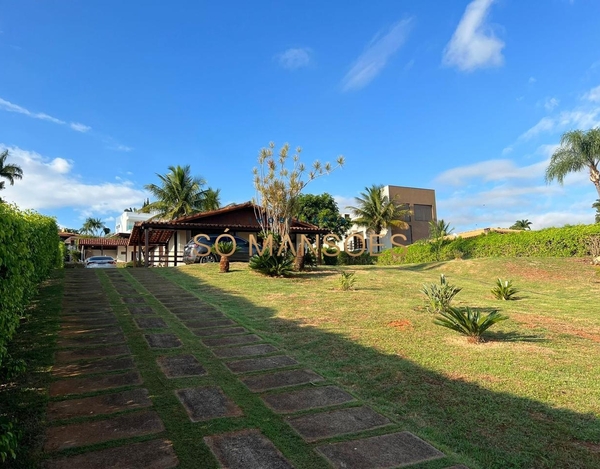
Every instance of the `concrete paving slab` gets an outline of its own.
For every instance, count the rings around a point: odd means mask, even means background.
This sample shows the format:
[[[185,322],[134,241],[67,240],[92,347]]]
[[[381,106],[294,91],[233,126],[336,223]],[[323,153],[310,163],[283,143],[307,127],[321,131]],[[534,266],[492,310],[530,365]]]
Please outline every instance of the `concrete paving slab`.
[[[152,403],[146,389],[139,388],[131,390],[79,399],[73,399],[61,401],[53,401],[48,404],[47,414],[48,420],[54,420],[67,419],[77,417],[87,417],[112,413],[139,408],[151,407]]]
[[[157,363],[167,378],[176,378],[196,376],[204,376],[207,372],[198,360],[192,355],[176,355],[174,356],[165,356],[157,358]]]
[[[103,317],[95,318],[87,318],[83,317],[77,318],[61,318],[61,328],[69,328],[90,327],[106,325],[113,325],[118,324],[118,320],[114,315],[108,316]]]
[[[179,463],[171,444],[168,440],[152,440],[150,441],[96,451],[45,462],[42,468],[47,469],[159,469],[169,469],[177,467]]]
[[[157,413],[152,410],[140,413],[128,414],[103,420],[52,427],[47,428],[44,450],[48,452],[90,445],[114,440],[158,433],[164,431],[164,426]]]
[[[304,370],[290,370],[266,374],[260,375],[256,375],[243,378],[240,380],[253,392],[261,392],[274,389],[311,383],[324,382],[324,378],[311,370]]]
[[[152,348],[177,348],[182,346],[180,339],[174,334],[146,334],[144,336],[151,349]]]
[[[401,467],[444,457],[442,453],[429,444],[408,432],[401,432],[392,434],[319,446],[316,449],[327,458],[335,468],[371,469],[375,468],[386,469]]]
[[[229,417],[237,417],[243,415],[242,410],[228,397],[223,392],[219,387],[199,387],[177,390],[176,394],[186,410],[192,422],[204,421],[216,418]]]
[[[172,313],[176,315],[190,313],[195,313],[203,316],[204,317],[208,317],[213,314],[215,315],[219,314],[222,315],[222,313],[214,308],[210,307],[195,306],[179,307],[169,306],[165,305]],[[219,316],[212,316],[215,317],[221,317]]]
[[[167,328],[168,326],[162,318],[158,317],[146,317],[142,318],[133,318],[139,329],[146,329]]]
[[[131,369],[135,367],[133,359],[129,357],[116,358],[118,359],[111,358],[82,363],[59,365],[53,366],[51,373],[54,377],[73,377],[90,374],[101,373],[124,370]]]
[[[257,342],[261,342],[263,339],[255,334],[249,334],[247,335],[233,336],[216,338],[210,339],[203,339],[202,342],[205,345],[209,347],[218,347],[236,345],[248,344]]]
[[[311,442],[323,439],[377,428],[391,424],[387,418],[367,407],[355,407],[314,414],[306,415],[288,420],[288,422],[302,437],[306,441]]]
[[[221,467],[231,469],[293,469],[293,467],[269,439],[268,439],[257,430],[252,429],[212,436],[203,438],[219,462]]]
[[[292,413],[304,410],[332,406],[350,402],[355,400],[351,395],[336,386],[323,386],[321,387],[313,387],[282,393],[266,395],[262,397],[263,401],[272,409],[278,413]]]
[[[130,371],[123,373],[99,376],[84,377],[67,379],[52,382],[49,387],[49,395],[52,397],[62,396],[72,394],[79,394],[140,384],[142,383],[141,377],[137,371]]]
[[[249,345],[237,347],[218,348],[213,350],[213,354],[219,358],[245,357],[263,355],[280,351],[275,347],[269,344],[259,344],[257,345]]]
[[[81,360],[113,356],[125,355],[130,354],[129,348],[125,345],[109,345],[111,346],[90,347],[59,351],[55,355],[55,363],[59,364],[64,363]]]
[[[135,306],[129,305],[128,308],[129,312],[134,315],[151,315],[156,314],[152,307],[148,306]]]
[[[69,338],[59,338],[56,343],[58,347],[67,347],[88,346],[93,345],[116,344],[121,344],[125,342],[125,335],[121,332],[111,334],[90,336],[81,336]]]
[[[201,337],[222,336],[230,335],[245,334],[249,332],[248,330],[242,327],[212,327],[210,328],[205,328],[199,329],[197,328],[191,329],[194,335]]]
[[[213,317],[189,319],[185,319],[179,318],[188,328],[192,329],[196,329],[216,327],[235,325],[237,324],[233,321],[228,319],[223,316],[223,319],[216,319]]]
[[[274,369],[297,365],[299,364],[296,360],[291,357],[283,355],[284,356],[275,356],[260,358],[250,359],[228,362],[224,364],[234,373],[243,373],[248,372],[269,370]]]
[[[110,333],[123,332],[119,325],[109,325],[107,326],[97,326],[62,328],[64,329],[59,330],[58,335],[60,337],[76,337],[86,335],[86,336],[99,335],[112,334]]]
[[[131,296],[127,297],[122,297],[121,299],[123,303],[130,304],[145,303],[145,298],[141,296]]]

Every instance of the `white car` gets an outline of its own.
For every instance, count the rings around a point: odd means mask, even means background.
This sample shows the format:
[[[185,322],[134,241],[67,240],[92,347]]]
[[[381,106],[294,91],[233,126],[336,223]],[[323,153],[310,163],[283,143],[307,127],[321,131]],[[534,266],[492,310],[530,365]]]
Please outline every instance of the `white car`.
[[[85,260],[85,268],[117,268],[117,263],[115,259],[109,256],[93,256]]]

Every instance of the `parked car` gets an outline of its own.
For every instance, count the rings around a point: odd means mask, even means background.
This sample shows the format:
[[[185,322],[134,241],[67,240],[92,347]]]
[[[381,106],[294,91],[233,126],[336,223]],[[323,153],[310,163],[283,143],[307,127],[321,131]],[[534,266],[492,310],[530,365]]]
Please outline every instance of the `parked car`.
[[[214,262],[218,262],[220,256],[211,253],[207,254],[209,251],[205,246],[212,247],[220,234],[210,234],[208,240],[204,237],[199,238],[201,245],[195,242],[194,237],[189,241],[184,248],[183,261],[187,264]],[[231,262],[248,262],[249,258],[250,246],[248,241],[240,237],[234,236],[238,250],[228,257]],[[219,242],[231,242],[228,237],[224,237]],[[203,253],[208,255],[203,256]]]
[[[117,268],[117,263],[115,259],[109,256],[93,256],[88,258],[84,261],[85,265],[85,268]]]

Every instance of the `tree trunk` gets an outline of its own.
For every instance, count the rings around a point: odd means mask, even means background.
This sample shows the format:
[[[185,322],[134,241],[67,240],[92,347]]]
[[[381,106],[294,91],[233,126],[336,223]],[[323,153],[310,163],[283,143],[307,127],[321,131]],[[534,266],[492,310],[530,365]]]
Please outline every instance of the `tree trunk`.
[[[589,167],[590,171],[590,179],[593,184],[594,184],[598,194],[600,200],[600,172],[597,168],[597,167],[593,165]]]
[[[295,270],[300,272],[305,270],[305,261],[304,250],[302,249],[297,249],[294,266]]]
[[[226,273],[230,271],[230,263],[228,257],[229,256],[221,256],[219,266],[220,264],[220,273]]]

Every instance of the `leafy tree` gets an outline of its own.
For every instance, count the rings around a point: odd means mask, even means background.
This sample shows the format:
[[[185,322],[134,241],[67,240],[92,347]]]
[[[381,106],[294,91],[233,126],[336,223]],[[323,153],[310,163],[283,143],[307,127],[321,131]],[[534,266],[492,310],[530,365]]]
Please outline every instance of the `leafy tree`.
[[[531,228],[532,222],[527,219],[522,219],[524,220],[517,220],[510,228],[510,229],[519,230],[530,230]]]
[[[397,203],[395,200],[391,200],[382,193],[383,185],[375,185],[365,188],[365,192],[361,192],[360,197],[355,198],[357,205],[356,207],[349,206],[348,208],[356,218],[352,220],[355,224],[366,228],[368,232],[375,233],[379,242],[379,236],[382,230],[394,227],[402,229],[408,229],[410,225],[403,219],[410,215],[410,211]]]
[[[336,167],[328,163],[322,164],[318,160],[314,162],[311,169],[307,172],[306,166],[300,162],[301,147],[296,148],[296,153],[292,156],[290,166],[290,147],[287,143],[279,150],[278,157],[274,155],[275,144],[270,142],[269,147],[261,149],[258,160],[259,166],[253,169],[256,196],[254,200],[258,207],[257,217],[264,232],[280,236],[282,240],[289,234],[290,220],[298,211],[298,198],[302,190],[314,179],[328,174],[344,165],[344,160],[343,156],[338,157]]]
[[[340,215],[338,206],[333,197],[328,192],[320,195],[306,194],[299,194],[297,201],[297,210],[296,215],[299,220],[313,224],[321,228],[327,229],[341,237],[348,231],[351,226],[351,222]]]
[[[208,188],[205,192],[204,196],[203,211],[210,211],[217,210],[221,207],[220,196],[220,189],[216,189]]]
[[[600,160],[600,128],[594,128],[586,132],[581,130],[569,131],[563,134],[560,146],[554,153],[546,170],[545,178],[547,183],[555,179],[561,184],[569,173],[575,172],[579,172],[587,168],[589,171],[589,176],[590,180],[595,186],[600,197],[600,171],[598,167]]]
[[[595,223],[600,223],[600,199],[597,199],[595,203],[593,205],[592,203],[592,208],[595,208],[596,210],[595,219]]]
[[[206,204],[207,200],[206,195],[208,191],[216,192],[211,189],[203,190],[202,188],[206,183],[204,179],[192,176],[189,164],[183,167],[179,166],[168,166],[170,172],[164,175],[157,174],[160,180],[160,185],[152,184],[145,185],[145,189],[149,191],[157,200],[153,202],[146,204],[140,209],[140,212],[147,213],[155,212],[157,218],[172,219],[191,215],[201,212],[206,211]]]
[[[83,234],[95,236],[99,236],[99,233],[103,232],[105,226],[101,219],[97,218],[88,217],[85,221],[81,229],[79,230],[81,234]]]
[[[22,179],[23,173],[22,169],[18,165],[14,164],[7,164],[6,161],[9,155],[8,149],[0,153],[0,178],[6,179],[10,184],[10,185],[14,185],[14,181]],[[5,187],[5,181],[0,181],[0,190],[3,190]],[[0,203],[2,200],[0,198]]]

